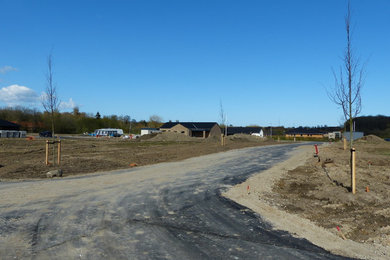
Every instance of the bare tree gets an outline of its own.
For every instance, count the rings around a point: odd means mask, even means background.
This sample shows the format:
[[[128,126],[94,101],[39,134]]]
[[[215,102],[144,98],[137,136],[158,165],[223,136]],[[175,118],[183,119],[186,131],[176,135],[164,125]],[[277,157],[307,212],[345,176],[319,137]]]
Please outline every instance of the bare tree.
[[[335,86],[333,91],[329,95],[329,96],[333,102],[342,108],[345,120],[349,121],[350,139],[350,147],[351,155],[350,159],[351,175],[351,189],[352,193],[355,193],[355,187],[356,181],[354,173],[354,164],[353,160],[354,156],[353,145],[353,119],[360,113],[362,108],[361,97],[361,90],[363,86],[364,66],[360,63],[353,50],[351,35],[351,14],[350,1],[348,1],[347,12],[345,19],[345,27],[347,39],[347,45],[344,52],[343,59],[343,64],[340,68],[338,76],[333,69],[333,73],[335,81]]]
[[[360,113],[362,108],[361,97],[361,91],[363,84],[363,79],[365,70],[364,67],[356,56],[353,50],[351,35],[351,16],[350,1],[348,1],[347,13],[345,17],[345,26],[347,42],[344,54],[342,59],[344,64],[340,68],[338,73],[332,69],[335,82],[335,87],[327,94],[334,103],[342,108],[345,120],[345,121],[349,121],[350,139],[350,147],[352,150],[353,144],[353,119]]]
[[[57,95],[57,88],[54,82],[53,81],[53,70],[52,55],[51,52],[47,58],[47,65],[46,82],[46,86],[45,93],[42,100],[42,104],[46,112],[50,114],[51,125],[52,135],[54,139],[55,133],[55,113],[58,112],[60,102]]]
[[[226,114],[223,107],[222,102],[220,99],[220,126],[225,129],[225,135],[227,135],[227,119]]]
[[[220,101],[220,109],[219,113],[220,119],[220,123],[221,127],[224,127],[226,123],[226,116],[222,103],[222,101]]]
[[[153,115],[149,117],[149,124],[148,122],[149,127],[156,128],[158,128],[161,124],[163,120],[160,116],[156,115]]]

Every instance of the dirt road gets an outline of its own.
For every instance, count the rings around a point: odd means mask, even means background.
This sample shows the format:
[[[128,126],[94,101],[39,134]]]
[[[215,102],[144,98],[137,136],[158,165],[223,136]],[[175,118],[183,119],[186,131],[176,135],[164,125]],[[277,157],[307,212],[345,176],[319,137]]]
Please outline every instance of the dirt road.
[[[297,144],[249,148],[204,156],[177,162],[165,163],[137,168],[71,178],[8,183],[0,183],[0,250],[2,258],[65,259],[198,259],[206,258],[233,259],[263,259],[267,257],[278,259],[335,259],[339,258],[304,240],[295,238],[285,232],[275,231],[256,214],[221,196],[221,192],[232,186],[288,157],[288,153],[298,146]]]

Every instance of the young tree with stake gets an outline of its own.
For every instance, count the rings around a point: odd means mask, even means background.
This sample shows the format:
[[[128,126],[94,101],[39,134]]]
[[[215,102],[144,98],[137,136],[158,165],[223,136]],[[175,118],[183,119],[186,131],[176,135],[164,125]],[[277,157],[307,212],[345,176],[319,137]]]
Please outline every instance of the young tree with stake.
[[[347,39],[345,51],[343,57],[343,64],[340,68],[339,75],[333,70],[333,74],[335,81],[334,89],[330,92],[328,92],[329,97],[334,103],[342,108],[345,120],[349,122],[350,138],[350,145],[351,157],[350,161],[351,171],[351,188],[353,193],[355,193],[355,175],[354,160],[353,137],[353,119],[360,113],[362,108],[361,97],[361,90],[363,85],[364,67],[360,64],[359,60],[355,55],[352,47],[351,30],[351,14],[350,1],[348,1],[347,12],[345,19],[346,41]]]
[[[46,112],[50,114],[51,125],[52,135],[54,139],[55,131],[55,112],[58,112],[59,104],[60,103],[57,94],[57,88],[54,82],[53,81],[53,70],[52,55],[51,52],[47,58],[47,66],[46,81],[46,85],[45,94],[42,100],[42,104]]]
[[[351,19],[350,2],[348,1],[347,13],[345,17],[345,25],[347,42],[343,58],[343,64],[340,68],[339,73],[336,73],[333,69],[333,74],[335,82],[334,88],[328,94],[330,98],[334,103],[342,108],[344,117],[346,121],[349,121],[350,139],[350,147],[352,150],[353,144],[353,119],[360,113],[362,108],[361,97],[361,89],[363,85],[364,67],[360,64],[359,60],[355,55],[352,47],[351,30]]]

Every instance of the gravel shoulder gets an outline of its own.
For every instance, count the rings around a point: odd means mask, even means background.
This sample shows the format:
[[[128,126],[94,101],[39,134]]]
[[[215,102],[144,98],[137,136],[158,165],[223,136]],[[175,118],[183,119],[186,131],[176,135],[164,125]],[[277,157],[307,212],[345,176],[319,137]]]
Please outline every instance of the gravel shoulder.
[[[222,195],[258,213],[277,230],[284,230],[299,238],[304,238],[316,245],[335,254],[362,259],[389,259],[390,255],[389,238],[387,230],[389,227],[388,212],[389,198],[386,192],[388,183],[386,178],[388,171],[383,169],[388,162],[386,156],[387,143],[377,143],[364,140],[357,144],[357,150],[361,152],[358,158],[358,164],[361,166],[358,171],[358,195],[352,196],[345,187],[348,179],[348,153],[341,152],[341,144],[324,145],[319,148],[322,160],[333,158],[333,164],[325,166],[328,170],[328,177],[324,170],[324,165],[313,157],[315,147],[311,146],[301,147],[291,154],[290,158],[268,170],[260,173],[235,186]],[[343,239],[335,226],[340,226],[343,233],[347,239]],[[370,176],[363,165],[370,161]],[[371,188],[371,192],[365,192],[364,188],[368,182]],[[382,151],[380,155],[373,157],[373,151]],[[380,217],[372,219],[375,214]],[[378,219],[382,219],[383,223],[379,223]],[[369,230],[373,231],[367,235]]]

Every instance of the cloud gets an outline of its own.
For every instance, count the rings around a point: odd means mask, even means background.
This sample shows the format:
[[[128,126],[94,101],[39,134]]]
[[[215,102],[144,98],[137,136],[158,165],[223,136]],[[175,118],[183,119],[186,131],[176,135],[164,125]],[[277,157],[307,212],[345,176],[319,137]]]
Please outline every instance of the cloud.
[[[0,89],[0,101],[5,103],[9,106],[32,104],[36,103],[39,101],[39,97],[35,91],[27,87],[14,84],[16,85],[11,85],[7,87],[4,87]]]
[[[12,71],[17,71],[17,68],[15,68],[11,66],[4,66],[0,68],[0,74],[5,74]]]
[[[71,97],[68,102],[62,101],[60,102],[59,109],[62,110],[72,109],[78,106],[73,100]]]

